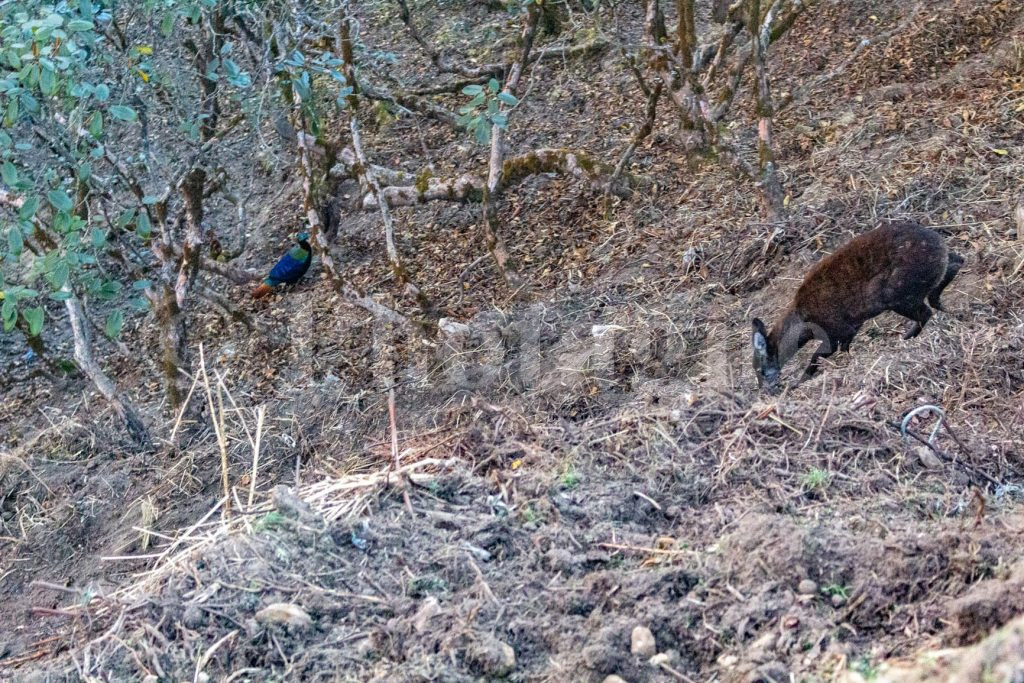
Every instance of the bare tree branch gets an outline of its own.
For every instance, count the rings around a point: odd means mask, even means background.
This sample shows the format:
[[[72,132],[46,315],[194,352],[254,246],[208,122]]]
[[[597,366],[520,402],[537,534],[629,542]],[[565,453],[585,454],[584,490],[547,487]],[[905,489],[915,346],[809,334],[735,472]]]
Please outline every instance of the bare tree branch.
[[[507,249],[499,234],[499,222],[495,212],[495,203],[500,193],[504,171],[504,161],[505,151],[504,140],[505,128],[496,124],[491,127],[491,145],[487,183],[483,194],[482,215],[485,241],[500,272],[510,286],[518,287],[519,277],[509,269]],[[512,66],[504,87],[504,91],[514,96],[517,92],[525,68],[528,64],[540,15],[540,10],[535,3],[531,3],[528,7],[521,38],[522,50],[520,57]],[[507,108],[502,105],[501,112],[507,112]]]
[[[85,313],[80,301],[66,283],[62,289],[66,297],[64,302],[71,324],[76,365],[85,373],[126,425],[130,434],[135,441],[141,444],[150,444],[148,430],[133,405],[121,395],[114,383],[94,359]]]
[[[510,72],[513,65],[508,63],[495,63],[456,71],[464,78],[441,84],[421,87],[410,91],[411,95],[423,96],[445,94],[457,92],[468,85],[484,83],[491,78],[503,79]],[[587,56],[600,52],[608,48],[610,44],[605,38],[597,38],[577,45],[549,47],[532,51],[528,60],[529,64],[546,59],[569,59]]]
[[[620,159],[608,181],[606,192],[606,199],[611,194],[640,143],[652,133],[656,117],[657,105],[662,93],[663,84],[659,81],[648,96],[644,121]]]

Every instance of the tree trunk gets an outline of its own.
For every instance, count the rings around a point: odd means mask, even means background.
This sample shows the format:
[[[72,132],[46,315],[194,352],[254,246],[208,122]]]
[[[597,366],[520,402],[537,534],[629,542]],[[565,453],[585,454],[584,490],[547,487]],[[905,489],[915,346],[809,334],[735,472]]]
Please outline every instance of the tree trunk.
[[[771,35],[771,25],[782,0],[777,0],[768,11],[762,24],[760,18],[760,0],[751,0],[748,21],[748,29],[752,37],[752,52],[755,68],[756,92],[756,108],[758,116],[758,167],[759,175],[757,183],[760,189],[766,213],[770,219],[777,219],[785,213],[784,194],[776,172],[773,138],[773,109],[769,79],[765,62],[767,49]]]
[[[93,383],[125,424],[132,438],[141,445],[150,445],[149,436],[147,428],[132,404],[119,393],[115,384],[94,359],[86,316],[80,301],[73,293],[67,284],[62,289],[68,296],[65,303],[72,329],[74,346],[74,357],[77,365]]]
[[[677,11],[678,15],[677,28],[677,52],[683,66],[690,71],[694,65],[694,53],[697,43],[694,10],[694,0],[677,0]]]
[[[504,142],[504,128],[494,124],[491,128],[491,143],[487,184],[483,194],[482,217],[484,235],[486,244],[500,272],[511,288],[518,289],[520,285],[520,278],[509,266],[508,251],[499,233],[499,221],[496,214],[495,202],[499,197],[502,184],[505,151]],[[504,90],[515,97],[521,78],[528,63],[540,15],[540,11],[535,2],[528,5],[527,14],[521,38],[522,49],[520,59],[512,65]],[[508,112],[503,105],[500,111]]]

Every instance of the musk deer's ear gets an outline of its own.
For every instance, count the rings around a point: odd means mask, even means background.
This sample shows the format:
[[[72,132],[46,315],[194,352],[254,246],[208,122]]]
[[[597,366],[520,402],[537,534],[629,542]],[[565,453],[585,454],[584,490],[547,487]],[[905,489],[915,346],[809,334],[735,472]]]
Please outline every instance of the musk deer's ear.
[[[754,349],[759,352],[765,352],[767,347],[766,336],[766,330],[762,321],[755,317],[752,321],[752,327],[753,331],[752,338],[752,344]]]

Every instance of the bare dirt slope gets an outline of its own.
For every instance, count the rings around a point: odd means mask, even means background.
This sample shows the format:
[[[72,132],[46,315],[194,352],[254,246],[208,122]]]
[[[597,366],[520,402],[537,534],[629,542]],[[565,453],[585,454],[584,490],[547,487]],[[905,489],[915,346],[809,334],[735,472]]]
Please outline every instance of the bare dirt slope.
[[[921,653],[972,645],[1022,613],[1024,369],[1024,249],[1009,218],[1024,171],[1024,8],[1014,1],[956,0],[919,3],[823,2],[794,28],[770,66],[794,97],[777,118],[780,158],[793,216],[782,224],[764,224],[752,189],[713,162],[689,163],[665,123],[637,155],[639,171],[660,179],[657,189],[618,203],[609,211],[570,180],[539,178],[519,188],[504,208],[509,249],[537,290],[527,304],[516,304],[481,254],[474,205],[400,210],[400,247],[450,318],[470,326],[426,349],[408,343],[396,409],[404,476],[388,475],[387,397],[374,382],[373,325],[335,300],[316,278],[267,306],[252,306],[255,332],[213,320],[197,334],[240,410],[227,418],[235,514],[223,520],[217,439],[202,425],[188,429],[177,454],[133,455],[102,408],[74,378],[59,386],[38,378],[10,387],[0,401],[7,451],[0,462],[0,595],[10,616],[0,624],[0,677],[7,679],[208,680],[605,680],[852,680],[913,671],[908,680],[968,680],[977,667],[1012,681],[1018,624],[973,649],[929,660]],[[805,268],[846,238],[881,218],[911,218],[935,226],[968,261],[923,336],[902,342],[896,316],[880,316],[816,379],[775,396],[758,395],[748,364],[748,319],[755,314],[770,318],[785,304]],[[632,78],[611,55],[569,67],[540,64],[511,145],[573,144],[612,154],[627,143],[641,106],[616,92]],[[374,152],[394,167],[421,153],[423,133],[441,173],[451,150],[470,141],[404,119],[383,124],[372,139]],[[349,274],[367,285],[386,281],[387,268],[374,215],[353,215],[339,234]],[[250,260],[267,262],[281,249],[269,234],[298,214],[297,190],[268,177],[267,247]],[[943,407],[947,421],[932,450],[901,438],[894,423],[925,403]],[[364,18],[402,63],[423,63],[412,45],[384,15]],[[114,358],[122,376],[159,415],[157,389],[129,359]],[[245,501],[253,475],[252,435],[259,405],[266,408],[254,507]],[[924,418],[911,427],[927,437],[933,423]],[[294,332],[313,327],[319,334],[305,342]],[[639,18],[618,17],[627,33]],[[456,392],[471,375],[475,390]]]

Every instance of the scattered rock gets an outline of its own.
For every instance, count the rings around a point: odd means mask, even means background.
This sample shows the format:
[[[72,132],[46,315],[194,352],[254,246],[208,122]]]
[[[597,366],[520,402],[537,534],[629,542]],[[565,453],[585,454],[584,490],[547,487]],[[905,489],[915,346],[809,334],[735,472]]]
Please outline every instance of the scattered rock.
[[[545,563],[548,569],[555,572],[562,571],[566,571],[570,569],[573,563],[573,556],[571,552],[564,548],[552,548],[545,554]]]
[[[652,666],[658,667],[664,664],[670,664],[671,658],[667,653],[657,653],[647,661]]]
[[[746,656],[751,662],[760,663],[766,662],[772,659],[775,653],[776,646],[778,639],[777,633],[775,629],[770,629],[755,640],[748,648]]]
[[[515,652],[511,646],[491,636],[483,636],[472,643],[467,650],[466,655],[467,660],[481,671],[485,676],[502,677],[506,676],[512,672],[516,665]]]
[[[441,612],[439,601],[433,596],[429,596],[424,600],[422,605],[413,618],[413,626],[415,631],[420,634],[425,633],[429,627],[430,620]]]
[[[375,652],[376,648],[372,638],[363,638],[355,643],[355,652],[361,657],[367,657]]]
[[[787,667],[776,660],[758,667],[746,675],[743,683],[784,683],[791,680],[790,673]]]
[[[931,449],[923,445],[916,446],[917,455],[923,467],[927,469],[939,469],[943,467],[943,463]]]
[[[467,542],[463,544],[463,549],[470,553],[473,557],[482,562],[490,562],[493,558],[492,553],[485,549]]]
[[[206,616],[204,611],[197,605],[189,605],[185,610],[181,618],[183,626],[194,630],[203,626],[206,621]]]
[[[735,655],[730,654],[720,656],[717,660],[718,665],[723,668],[732,668],[739,662],[739,658]]]
[[[637,626],[632,630],[631,637],[631,652],[635,655],[645,658],[653,657],[657,651],[656,642],[652,632],[649,628],[642,626]]]
[[[277,623],[300,628],[307,628],[312,626],[313,622],[310,616],[299,606],[289,603],[274,603],[256,613],[255,617],[258,622],[263,623]]]
[[[833,594],[831,597],[831,602],[834,607],[837,608],[844,606],[846,604],[847,600],[843,595],[839,594]]]
[[[603,679],[602,683],[627,683],[624,679],[616,675],[608,675]]]
[[[320,527],[324,525],[324,519],[317,513],[304,501],[300,498],[287,486],[279,485],[274,488],[271,495],[274,506],[282,515],[308,525]]]
[[[798,585],[798,593],[805,595],[813,595],[817,593],[817,584],[813,581],[809,579],[802,579]]]
[[[370,528],[368,522],[364,519],[352,526],[350,530],[349,539],[352,545],[363,552],[369,552],[376,540],[376,536]]]

